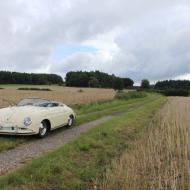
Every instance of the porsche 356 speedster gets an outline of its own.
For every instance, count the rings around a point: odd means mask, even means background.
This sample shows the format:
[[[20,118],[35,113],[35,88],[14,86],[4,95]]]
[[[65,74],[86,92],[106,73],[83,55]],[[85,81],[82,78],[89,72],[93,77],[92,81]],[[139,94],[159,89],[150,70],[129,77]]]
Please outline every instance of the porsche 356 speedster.
[[[73,123],[75,118],[75,114],[73,110],[65,104],[36,97],[26,98],[21,100],[17,105],[10,107],[0,109],[0,134],[13,135],[33,135],[37,134],[39,137],[43,137],[47,135],[50,131],[63,126],[71,127]]]

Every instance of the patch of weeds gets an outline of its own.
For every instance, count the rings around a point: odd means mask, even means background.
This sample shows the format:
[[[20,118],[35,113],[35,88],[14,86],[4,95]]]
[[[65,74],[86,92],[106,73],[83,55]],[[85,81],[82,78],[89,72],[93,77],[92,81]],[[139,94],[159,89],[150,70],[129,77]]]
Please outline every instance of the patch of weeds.
[[[85,91],[83,89],[79,89],[78,91],[79,93],[83,93]]]
[[[133,91],[129,92],[118,92],[115,97],[117,99],[122,100],[126,100],[139,98],[143,98],[147,96],[147,93],[143,92],[136,91]]]
[[[90,145],[89,144],[80,142],[81,143],[77,143],[77,146],[80,151],[84,151],[85,152],[90,150]]]
[[[51,166],[51,173],[55,175],[61,174],[62,172],[62,167],[61,169],[60,165],[55,165],[57,164]]]
[[[23,87],[21,88],[16,89],[19,90],[25,90],[38,91],[53,91],[51,89],[47,88],[29,88]]]

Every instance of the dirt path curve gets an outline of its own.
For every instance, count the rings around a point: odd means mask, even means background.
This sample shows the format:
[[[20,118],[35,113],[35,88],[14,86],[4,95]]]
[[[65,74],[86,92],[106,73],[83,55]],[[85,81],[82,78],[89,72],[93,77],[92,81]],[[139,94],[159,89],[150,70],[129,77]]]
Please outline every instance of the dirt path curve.
[[[91,122],[83,124],[75,128],[72,128],[68,130],[64,130],[60,129],[59,130],[54,132],[45,138],[43,139],[35,139],[25,144],[19,146],[13,149],[0,153],[0,175],[2,175],[9,171],[17,168],[22,166],[26,160],[42,155],[42,154],[62,146],[66,143],[74,139],[80,135],[81,134],[96,126],[105,122],[114,117],[112,116],[106,116]]]

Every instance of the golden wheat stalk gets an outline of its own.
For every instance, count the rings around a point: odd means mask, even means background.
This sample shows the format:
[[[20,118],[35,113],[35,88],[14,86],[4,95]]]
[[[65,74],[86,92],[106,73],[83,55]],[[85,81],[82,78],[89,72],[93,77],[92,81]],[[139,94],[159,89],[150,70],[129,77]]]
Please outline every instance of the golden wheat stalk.
[[[120,159],[113,162],[113,166],[111,170],[107,171],[102,181],[99,178],[96,182],[98,189],[103,190],[179,190],[190,190],[190,98],[175,98],[170,98],[167,104],[156,115],[150,125],[147,132],[141,140],[139,140],[135,143],[133,151],[127,152],[122,155]]]

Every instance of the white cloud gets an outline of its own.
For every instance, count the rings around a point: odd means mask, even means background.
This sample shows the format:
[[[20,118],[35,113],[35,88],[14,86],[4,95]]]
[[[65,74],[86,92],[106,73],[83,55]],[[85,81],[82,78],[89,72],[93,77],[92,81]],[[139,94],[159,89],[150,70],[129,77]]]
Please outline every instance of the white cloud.
[[[174,78],[174,79],[181,80],[190,80],[190,74],[183,74],[185,75],[181,75]]]
[[[100,70],[122,76],[129,76],[138,81],[143,78],[148,78],[152,80],[187,76],[190,71],[190,54],[189,56],[190,47],[189,43],[190,37],[190,3],[186,0],[177,1],[177,0],[154,1],[150,0],[132,0],[107,0],[103,1],[99,0],[94,1],[80,0],[45,0],[47,1],[37,0],[30,1],[22,0],[1,0],[0,5],[0,69],[33,72],[55,72],[64,75],[65,72],[72,70]],[[59,62],[52,60],[52,53],[57,46],[65,44],[70,42],[90,46],[97,48],[97,52],[76,53],[69,56]]]

